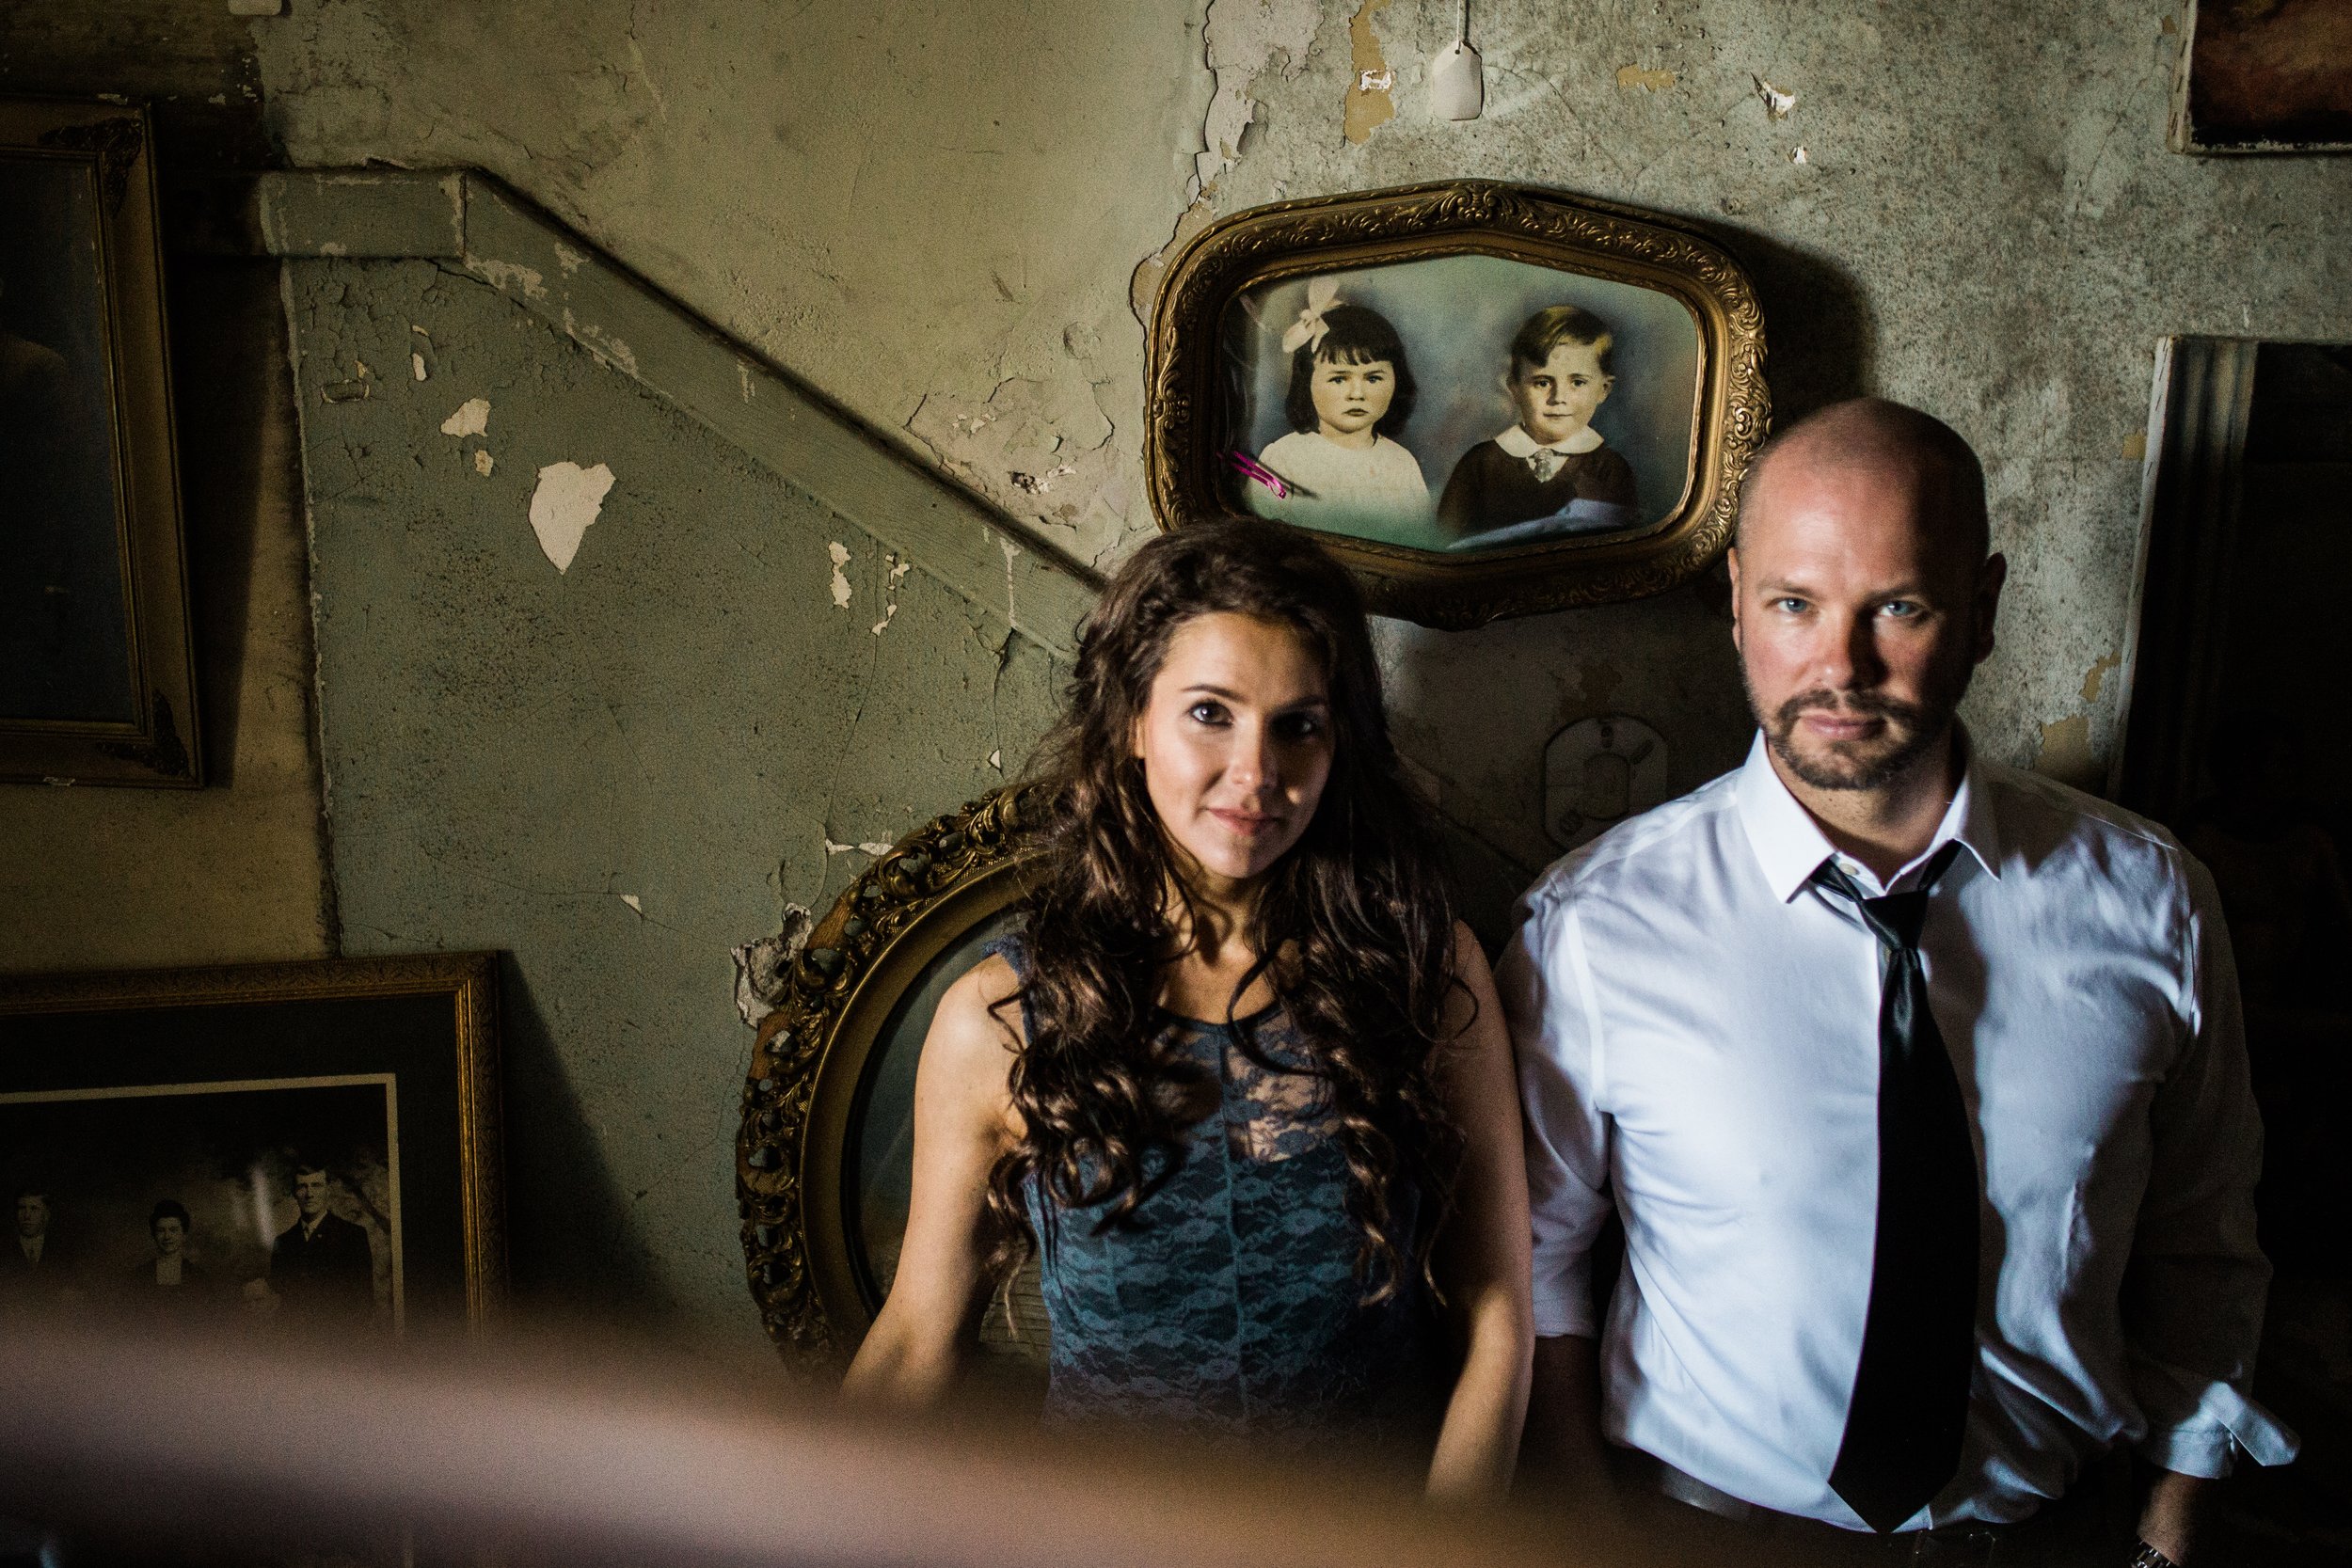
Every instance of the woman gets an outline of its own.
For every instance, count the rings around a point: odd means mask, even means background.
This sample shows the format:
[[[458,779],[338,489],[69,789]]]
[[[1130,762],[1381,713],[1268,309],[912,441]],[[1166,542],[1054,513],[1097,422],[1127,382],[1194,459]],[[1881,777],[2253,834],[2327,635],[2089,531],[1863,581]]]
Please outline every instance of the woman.
[[[1332,1435],[1414,1443],[1435,1497],[1486,1496],[1507,1485],[1525,1407],[1532,1340],[1528,1219],[1515,1078],[1490,975],[1474,938],[1453,920],[1424,820],[1398,771],[1361,606],[1348,576],[1301,534],[1260,522],[1193,526],[1148,543],[1117,576],[1086,626],[1068,712],[1042,752],[1056,806],[1022,936],[983,960],[946,994],[925,1043],[916,1089],[914,1189],[894,1289],[848,1374],[850,1395],[921,1404],[946,1393],[980,1292],[1038,1253],[1052,1337],[1048,1418],[1155,1421],[1298,1445]]]

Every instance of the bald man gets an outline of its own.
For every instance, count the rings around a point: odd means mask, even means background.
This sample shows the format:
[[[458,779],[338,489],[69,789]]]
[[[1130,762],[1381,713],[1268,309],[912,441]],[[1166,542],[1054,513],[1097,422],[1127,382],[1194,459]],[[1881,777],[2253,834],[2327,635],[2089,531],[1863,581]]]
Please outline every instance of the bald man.
[[[1954,715],[1976,666],[1990,655],[2006,562],[1991,551],[1981,467],[1963,438],[1934,418],[1892,403],[1862,400],[1822,410],[1774,438],[1750,472],[1731,562],[1735,643],[1759,734],[1742,768],[1613,831],[1553,866],[1522,901],[1520,927],[1497,974],[1520,1062],[1533,1203],[1537,1351],[1530,1456],[1555,1486],[1668,1529],[1693,1560],[2092,1565],[2193,1563],[2201,1495],[2242,1455],[2281,1463],[2295,1440],[2248,1397],[2269,1269],[2255,1246],[2251,1195],[2260,1158],[2231,952],[2208,876],[2162,828],[1976,752]],[[1611,1212],[1622,1218],[1627,1252],[1601,1321],[1590,1255]],[[2141,1497],[2117,1497],[2111,1458],[2134,1451],[2154,1478]]]

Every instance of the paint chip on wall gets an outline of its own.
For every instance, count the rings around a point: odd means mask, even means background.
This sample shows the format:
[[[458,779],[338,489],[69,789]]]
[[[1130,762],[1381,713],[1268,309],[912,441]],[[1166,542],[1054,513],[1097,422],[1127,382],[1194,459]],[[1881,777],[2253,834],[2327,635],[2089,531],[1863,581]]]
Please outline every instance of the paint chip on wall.
[[[472,455],[472,464],[476,471],[483,477],[489,477],[493,470],[495,459],[485,449],[476,449]]]
[[[478,436],[485,434],[491,405],[486,399],[477,397],[467,401],[439,426],[441,434],[456,437]]]
[[[1616,83],[1622,88],[1643,88],[1652,93],[1673,87],[1677,82],[1677,72],[1667,70],[1645,70],[1629,63],[1619,68],[1616,73]]]
[[[421,352],[411,351],[410,361],[413,380],[421,383],[427,380],[427,368]]]
[[[632,894],[620,894],[620,900],[642,918],[645,915],[641,898]]]
[[[602,462],[584,469],[577,464],[566,461],[541,467],[530,509],[530,521],[545,554],[560,573],[565,572],[575,557],[587,529],[596,521],[602,501],[615,481],[610,467]]]
[[[1349,144],[1363,144],[1376,127],[1394,118],[1391,91],[1395,74],[1385,59],[1381,43],[1373,24],[1374,13],[1387,6],[1390,0],[1360,0],[1349,22],[1352,75],[1344,104],[1343,134]]]
[[[1759,97],[1765,104],[1770,119],[1776,120],[1787,119],[1797,103],[1797,94],[1782,89],[1759,75],[1753,75]]]
[[[851,601],[851,589],[845,569],[850,558],[849,549],[836,540],[828,543],[828,553],[833,565],[830,587],[834,603],[838,610],[847,610]]]

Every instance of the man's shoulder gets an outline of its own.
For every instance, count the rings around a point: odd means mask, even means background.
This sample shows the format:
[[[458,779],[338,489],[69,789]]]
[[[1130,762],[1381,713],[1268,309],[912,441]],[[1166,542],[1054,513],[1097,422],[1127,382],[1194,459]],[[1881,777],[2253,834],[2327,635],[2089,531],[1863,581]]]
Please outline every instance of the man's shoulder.
[[[2087,850],[2105,863],[2136,862],[2180,871],[2188,862],[2187,852],[2169,830],[2123,807],[2042,774],[1981,759],[1975,770],[1992,791],[2005,854],[2024,857],[2029,866]]]
[[[1683,796],[1621,822],[1550,864],[1523,896],[1522,905],[1532,912],[1570,901],[1607,900],[1654,885],[1656,878],[1677,855],[1686,853],[1694,836],[1715,832],[1724,813],[1736,810],[1735,788],[1740,770],[1735,769]]]

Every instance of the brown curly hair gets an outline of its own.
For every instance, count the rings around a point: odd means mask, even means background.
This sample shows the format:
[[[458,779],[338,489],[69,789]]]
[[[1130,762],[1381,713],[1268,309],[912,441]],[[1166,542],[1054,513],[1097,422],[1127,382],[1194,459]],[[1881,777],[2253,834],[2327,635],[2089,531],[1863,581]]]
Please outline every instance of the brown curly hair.
[[[1200,615],[1232,611],[1283,625],[1303,640],[1326,674],[1334,741],[1331,773],[1306,832],[1269,871],[1243,938],[1259,957],[1226,1005],[1245,1053],[1260,1068],[1278,1072],[1236,1014],[1241,997],[1262,975],[1269,980],[1300,1037],[1351,1178],[1345,1206],[1361,1237],[1357,1268],[1368,1304],[1388,1298],[1416,1274],[1430,1283],[1430,1248],[1446,1212],[1460,1140],[1444,1117],[1433,1075],[1454,977],[1454,908],[1422,803],[1405,779],[1388,730],[1377,663],[1353,579],[1304,534],[1272,522],[1240,520],[1187,527],[1149,542],[1116,575],[1085,626],[1066,709],[1033,769],[1050,801],[1027,903],[1026,968],[1020,992],[1030,1032],[1009,1072],[1010,1095],[1025,1132],[990,1172],[991,1274],[1007,1282],[1035,1249],[1023,1198],[1032,1180],[1064,1209],[1106,1205],[1097,1232],[1123,1225],[1181,1164],[1208,1084],[1165,1053],[1156,999],[1161,970],[1182,940],[1162,889],[1189,902],[1130,741],[1176,629]]]

